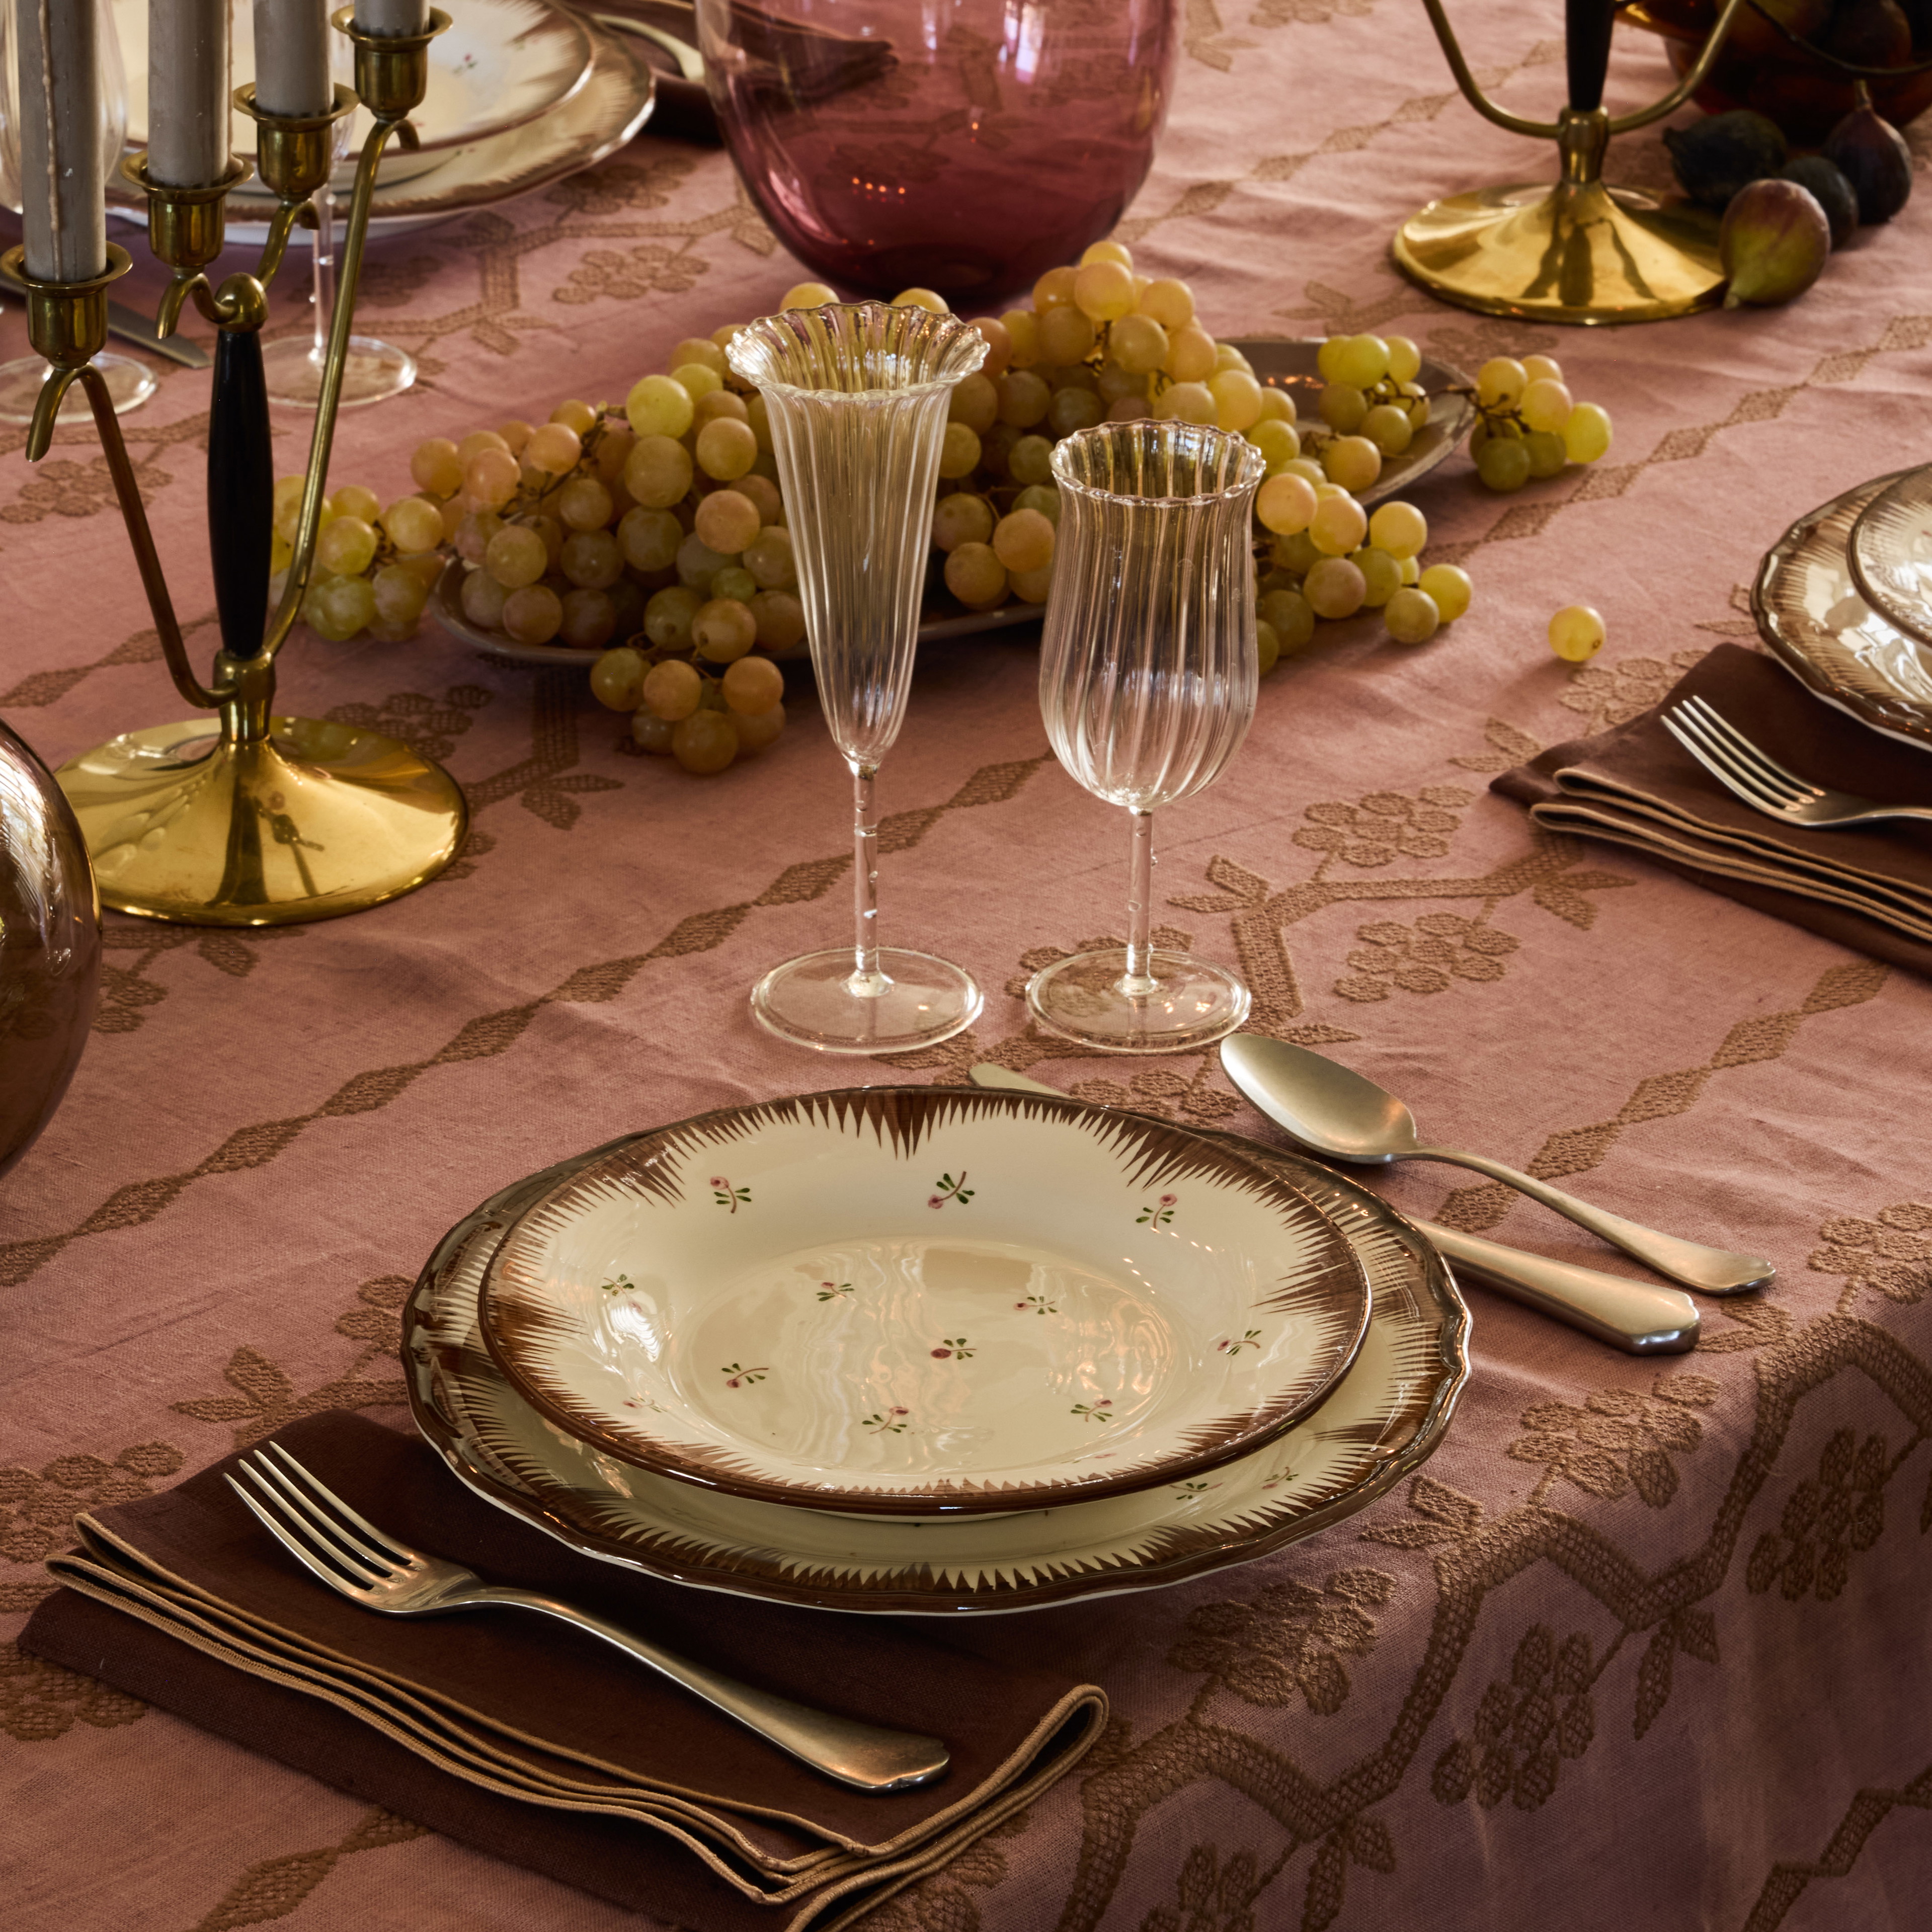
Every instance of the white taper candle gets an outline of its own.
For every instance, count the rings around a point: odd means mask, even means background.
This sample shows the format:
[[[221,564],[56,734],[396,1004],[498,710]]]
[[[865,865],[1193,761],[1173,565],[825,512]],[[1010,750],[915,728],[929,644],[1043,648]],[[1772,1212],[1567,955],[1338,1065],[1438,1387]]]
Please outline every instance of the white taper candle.
[[[361,31],[376,36],[424,33],[428,29],[428,0],[355,0],[354,25]]]
[[[289,117],[316,116],[328,112],[333,103],[328,0],[253,0],[256,106],[266,113]]]
[[[97,16],[94,0],[16,0],[15,16],[20,111],[20,138],[26,271],[37,279],[64,281],[88,279],[106,268]]]
[[[220,179],[230,162],[230,48],[229,0],[150,0],[149,32],[148,172],[152,181],[171,187],[205,187]]]

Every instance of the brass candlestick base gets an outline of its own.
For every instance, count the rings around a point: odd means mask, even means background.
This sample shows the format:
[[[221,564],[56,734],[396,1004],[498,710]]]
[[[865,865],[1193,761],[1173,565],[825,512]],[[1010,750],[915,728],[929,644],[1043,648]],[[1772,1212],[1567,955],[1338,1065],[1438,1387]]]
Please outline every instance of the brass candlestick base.
[[[1664,320],[1714,306],[1723,299],[1726,278],[1718,258],[1717,218],[1688,203],[1665,202],[1641,190],[1606,185],[1601,175],[1610,136],[1644,125],[1673,111],[1700,83],[1719,50],[1740,0],[1728,0],[1697,63],[1675,91],[1648,109],[1612,119],[1600,104],[1609,49],[1609,9],[1592,44],[1568,46],[1570,102],[1555,124],[1529,122],[1497,109],[1476,84],[1438,0],[1424,2],[1461,91],[1484,116],[1515,132],[1556,139],[1562,166],[1558,182],[1472,190],[1430,202],[1397,230],[1390,251],[1397,268],[1423,288],[1466,309],[1547,322],[1584,326]]]
[[[190,664],[135,478],[104,382],[89,362],[106,336],[105,286],[128,262],[111,244],[104,275],[69,285],[27,278],[31,339],[53,366],[28,444],[31,460],[44,454],[61,394],[77,380],[85,386],[173,682],[187,701],[219,714],[125,734],[62,766],[56,774],[80,820],[106,904],[130,914],[237,927],[304,922],[362,910],[420,886],[447,866],[465,837],[467,811],[460,790],[445,772],[396,740],[340,724],[272,716],[277,655],[299,613],[311,566],[376,170],[389,136],[414,145],[405,116],[423,97],[428,41],[449,21],[433,11],[430,33],[384,44],[375,55],[345,20],[376,122],[362,152],[292,562],[277,609],[267,614],[272,471],[259,334],[290,230],[329,172],[332,125],[357,103],[340,87],[328,116],[266,116],[244,88],[236,104],[257,121],[263,176],[279,200],[257,274],[231,274],[213,290],[203,272],[221,252],[224,195],[247,172],[233,164],[211,188],[182,190],[152,182],[140,157],[124,170],[148,194],[151,246],[174,273],[164,307],[165,329],[189,298],[220,328],[209,434],[210,536],[224,646],[204,686]]]

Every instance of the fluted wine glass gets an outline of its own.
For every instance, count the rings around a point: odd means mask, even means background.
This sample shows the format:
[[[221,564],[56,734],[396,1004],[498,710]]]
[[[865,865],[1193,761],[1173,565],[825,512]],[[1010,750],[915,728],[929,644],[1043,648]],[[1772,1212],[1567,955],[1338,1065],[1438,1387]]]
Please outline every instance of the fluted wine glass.
[[[1083,788],[1130,811],[1132,826],[1128,943],[1061,959],[1034,975],[1026,991],[1029,1010],[1043,1029],[1100,1052],[1152,1053],[1200,1048],[1238,1029],[1250,1010],[1250,991],[1231,969],[1152,944],[1152,812],[1212,784],[1240,748],[1254,712],[1258,674],[1251,508],[1265,467],[1261,452],[1237,436],[1173,419],[1101,424],[1063,439],[1051,458],[1061,506],[1040,664],[1041,705],[1048,736],[1061,763]]]
[[[752,990],[754,1017],[772,1034],[822,1052],[874,1054],[925,1046],[952,1036],[977,1017],[983,996],[964,970],[930,954],[878,945],[874,780],[903,720],[910,680],[934,508],[938,463],[953,388],[981,365],[987,344],[970,325],[916,307],[866,303],[792,310],[753,322],[733,337],[726,352],[731,369],[762,393],[785,501],[820,703],[833,741],[852,772],[854,787],[855,938],[853,946],[811,952],[772,969]]]

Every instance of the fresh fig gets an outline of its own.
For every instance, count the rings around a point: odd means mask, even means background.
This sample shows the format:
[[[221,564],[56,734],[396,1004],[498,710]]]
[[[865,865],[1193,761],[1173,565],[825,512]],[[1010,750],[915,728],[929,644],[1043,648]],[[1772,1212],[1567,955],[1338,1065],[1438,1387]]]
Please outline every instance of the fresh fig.
[[[1748,184],[1732,199],[1720,227],[1719,256],[1729,280],[1725,307],[1778,305],[1793,299],[1810,287],[1820,274],[1831,251],[1830,227],[1823,208],[1809,190],[1792,181],[1770,178]]]
[[[1867,224],[1888,220],[1906,206],[1912,192],[1912,171],[1911,154],[1901,134],[1872,109],[1868,86],[1862,80],[1855,85],[1855,107],[1832,131],[1822,148],[1824,157],[1838,167],[1851,184],[1857,199],[1860,220]]]
[[[1824,46],[1836,58],[1852,66],[1886,68],[1906,65],[1912,58],[1912,32],[1907,18],[1894,0],[1852,0],[1836,10]]]
[[[1820,155],[1810,155],[1792,161],[1781,171],[1780,178],[1796,182],[1813,195],[1825,212],[1829,226],[1832,247],[1835,252],[1849,239],[1858,225],[1858,208],[1856,193],[1840,170]]]
[[[1678,182],[1690,199],[1718,212],[1725,208],[1734,195],[1748,183],[1775,173],[1785,164],[1788,152],[1785,136],[1776,124],[1761,114],[1738,109],[1681,129],[1666,129],[1664,136]]]

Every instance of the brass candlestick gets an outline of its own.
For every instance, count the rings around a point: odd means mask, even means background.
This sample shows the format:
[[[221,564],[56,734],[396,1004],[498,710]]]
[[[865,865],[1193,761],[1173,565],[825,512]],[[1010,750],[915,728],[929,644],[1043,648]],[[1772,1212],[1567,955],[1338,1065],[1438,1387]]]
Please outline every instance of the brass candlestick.
[[[79,819],[106,904],[125,912],[198,924],[246,926],[301,922],[359,910],[413,890],[442,871],[463,842],[467,812],[460,790],[442,770],[398,740],[340,724],[272,715],[275,658],[298,616],[310,576],[377,167],[389,136],[413,149],[416,135],[406,118],[424,97],[428,42],[451,23],[437,10],[424,34],[373,37],[356,29],[346,7],[332,18],[356,48],[356,89],[338,88],[330,113],[310,118],[266,116],[245,87],[235,100],[257,122],[259,170],[278,201],[256,274],[234,274],[212,289],[205,272],[222,252],[225,196],[248,172],[236,162],[210,188],[184,190],[151,182],[141,156],[123,170],[148,194],[151,249],[172,273],[158,322],[168,333],[189,298],[219,329],[208,442],[209,520],[222,646],[206,686],[194,675],[106,384],[88,364],[106,336],[105,287],[131,265],[124,251],[110,244],[106,272],[82,283],[26,282],[32,343],[52,366],[28,439],[30,461],[45,455],[61,397],[75,380],[84,384],[175,686],[190,704],[217,714],[125,734],[63,765],[56,774]],[[333,124],[359,102],[376,118],[358,164],[292,558],[278,604],[266,620],[272,524],[272,464],[259,332],[268,314],[267,293],[296,223],[314,219],[310,199],[328,178]]]
[[[1474,190],[1431,202],[1398,230],[1390,250],[1397,267],[1423,287],[1466,309],[1548,322],[1586,325],[1660,320],[1713,306],[1722,298],[1725,277],[1718,257],[1718,219],[1691,206],[1666,204],[1642,190],[1606,185],[1600,171],[1610,137],[1648,124],[1676,110],[1702,82],[1715,58],[1742,0],[1727,0],[1696,62],[1672,92],[1647,109],[1612,118],[1601,105],[1613,16],[1608,0],[1570,0],[1567,45],[1570,102],[1556,122],[1537,122],[1508,113],[1490,101],[1475,81],[1438,0],[1423,0],[1461,92],[1481,115],[1513,132],[1558,141],[1562,171],[1558,182]]]

